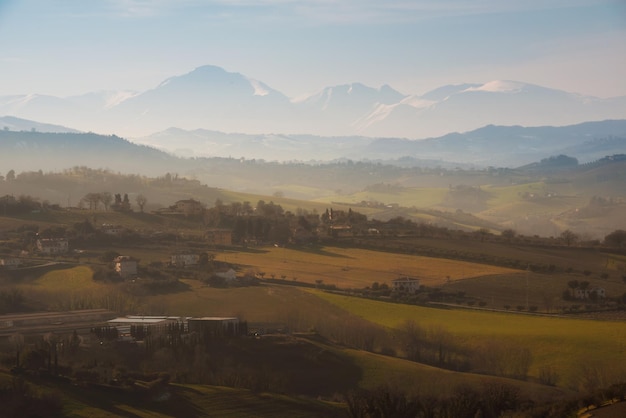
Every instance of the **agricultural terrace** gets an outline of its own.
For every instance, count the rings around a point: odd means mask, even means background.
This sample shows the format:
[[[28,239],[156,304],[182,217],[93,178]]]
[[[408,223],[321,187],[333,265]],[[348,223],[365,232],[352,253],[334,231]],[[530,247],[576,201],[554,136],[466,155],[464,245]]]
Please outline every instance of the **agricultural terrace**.
[[[492,349],[503,343],[512,343],[526,347],[532,352],[533,360],[530,375],[537,378],[542,368],[553,367],[560,377],[558,385],[578,389],[581,379],[588,379],[591,372],[598,380],[611,381],[626,373],[626,366],[623,361],[626,351],[626,323],[528,315],[482,311],[477,310],[441,309],[390,303],[333,294],[315,290],[309,290],[319,297],[353,314],[372,322],[394,329],[400,328],[408,320],[412,320],[424,328],[441,327],[451,333],[457,340],[460,345],[464,345]]]
[[[449,281],[491,275],[520,273],[519,270],[476,263],[412,255],[398,254],[351,248],[330,247],[306,249],[268,247],[258,250],[217,253],[216,259],[264,273],[266,278],[273,278],[313,283],[317,280],[323,280],[323,284],[334,285],[340,288],[364,288],[375,282],[389,284],[400,275],[419,278],[422,284],[429,286],[438,286]]]

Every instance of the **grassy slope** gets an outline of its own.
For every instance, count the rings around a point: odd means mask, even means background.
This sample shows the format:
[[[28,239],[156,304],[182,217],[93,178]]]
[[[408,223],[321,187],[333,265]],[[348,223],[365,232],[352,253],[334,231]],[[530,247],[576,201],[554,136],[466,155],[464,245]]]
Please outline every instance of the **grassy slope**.
[[[550,387],[529,382],[470,373],[461,373],[437,368],[401,359],[383,356],[363,351],[348,350],[356,363],[363,371],[362,388],[373,389],[382,385],[397,387],[410,393],[414,393],[424,396],[451,396],[457,387],[466,385],[476,388],[487,382],[495,382],[518,387],[523,395],[538,402],[554,400],[570,392],[562,388]]]
[[[324,293],[316,292],[319,297],[368,320],[392,328],[396,328],[409,318],[424,326],[442,326],[457,337],[459,341],[465,344],[476,345],[489,340],[497,341],[502,340],[516,342],[531,349],[534,358],[531,376],[538,376],[539,369],[544,366],[554,366],[563,379],[562,383],[572,385],[581,373],[583,368],[597,368],[603,372],[615,375],[626,373],[626,367],[621,360],[626,353],[626,322],[606,322],[576,319],[535,316],[507,313],[499,313],[468,310],[450,310],[395,304]]]

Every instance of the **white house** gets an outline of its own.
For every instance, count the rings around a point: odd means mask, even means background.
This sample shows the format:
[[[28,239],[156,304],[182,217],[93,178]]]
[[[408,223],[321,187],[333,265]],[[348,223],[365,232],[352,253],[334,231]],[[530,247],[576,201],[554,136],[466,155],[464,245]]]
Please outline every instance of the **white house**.
[[[116,225],[108,224],[103,224],[101,228],[102,232],[106,234],[107,235],[115,236],[119,236],[123,234],[126,230],[124,227]]]
[[[47,238],[43,239],[37,239],[37,248],[41,253],[46,254],[60,254],[67,253],[69,249],[69,244],[67,239],[61,238]]]
[[[4,267],[6,269],[14,269],[20,266],[21,260],[18,258],[3,258],[1,259],[0,260],[0,266]]]
[[[137,260],[131,257],[127,256],[117,256],[114,261],[114,268],[117,273],[123,278],[137,277]]]
[[[182,253],[178,254],[171,255],[171,259],[170,261],[171,265],[181,267],[185,267],[199,264],[200,256],[197,254]]]
[[[187,216],[194,215],[201,215],[204,209],[200,202],[193,199],[187,199],[185,200],[180,200],[175,203],[174,208],[175,212],[181,213]]]
[[[605,289],[600,287],[586,288],[579,288],[581,287],[573,289],[573,297],[576,299],[582,299],[580,300],[589,299],[602,299],[606,298],[606,293]]]
[[[392,280],[392,290],[399,292],[412,294],[416,293],[420,289],[419,279],[412,278],[406,277],[396,279]]]
[[[221,278],[225,279],[228,282],[232,282],[236,280],[237,278],[237,274],[235,270],[231,268],[229,270],[222,272],[215,272],[215,276]]]

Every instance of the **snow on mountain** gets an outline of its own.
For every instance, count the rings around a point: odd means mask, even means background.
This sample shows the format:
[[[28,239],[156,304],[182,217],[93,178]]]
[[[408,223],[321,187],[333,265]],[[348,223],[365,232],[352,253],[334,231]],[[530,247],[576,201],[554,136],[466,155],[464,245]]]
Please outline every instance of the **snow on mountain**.
[[[470,87],[462,91],[464,92],[477,91],[482,91],[496,93],[518,93],[524,90],[527,85],[523,83],[512,81],[495,80],[484,84],[480,86],[476,87]]]
[[[260,81],[216,66],[206,65],[185,74],[170,77],[152,89],[141,92],[97,92],[65,98],[37,95],[0,96],[0,114],[68,126],[81,130],[135,137],[140,137],[174,126],[188,130],[203,129],[233,133],[260,134],[305,134],[331,136],[350,135],[419,139],[443,135],[450,132],[466,132],[489,124],[530,126],[575,124],[585,121],[626,118],[626,97],[603,99],[588,97],[516,81],[498,80],[480,84],[462,84],[443,86],[419,96],[404,95],[387,85],[377,88],[358,83],[331,86],[300,100],[293,100]]]

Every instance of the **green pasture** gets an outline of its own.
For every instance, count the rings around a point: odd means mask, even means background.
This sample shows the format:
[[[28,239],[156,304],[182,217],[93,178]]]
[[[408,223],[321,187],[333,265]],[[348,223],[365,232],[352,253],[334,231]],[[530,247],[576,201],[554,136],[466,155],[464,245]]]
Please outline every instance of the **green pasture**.
[[[499,341],[514,342],[530,349],[534,358],[530,374],[537,377],[540,369],[547,366],[555,367],[561,377],[561,384],[575,385],[577,377],[592,370],[602,374],[606,380],[623,376],[626,371],[626,365],[623,361],[626,355],[626,322],[601,321],[472,310],[454,309],[440,309],[389,303],[338,295],[311,290],[319,297],[369,321],[394,329],[400,327],[406,320],[412,320],[424,327],[441,326],[452,334],[463,344],[478,346],[486,343],[495,344]]]
[[[365,351],[346,349],[348,353],[362,371],[363,375],[361,385],[367,389],[373,389],[380,386],[387,386],[396,387],[409,393],[414,393],[423,396],[451,396],[457,387],[466,385],[471,387],[478,388],[484,383],[493,382],[519,387],[523,395],[536,401],[548,401],[563,396],[566,392],[562,388],[548,387],[534,383],[515,380],[500,377],[450,371],[398,358],[385,356]]]
[[[324,201],[329,203],[333,201],[345,202],[346,203],[357,204],[363,201],[370,202],[372,201],[387,204],[395,203],[405,207],[414,207],[425,208],[440,205],[447,192],[446,188],[401,188],[392,192],[376,191],[370,191],[366,190],[347,195],[335,196],[330,196],[325,198],[315,199],[318,201]]]
[[[44,291],[66,292],[70,292],[78,290],[98,290],[107,286],[92,280],[93,274],[92,270],[85,265],[66,269],[49,271],[33,282],[33,286]]]

